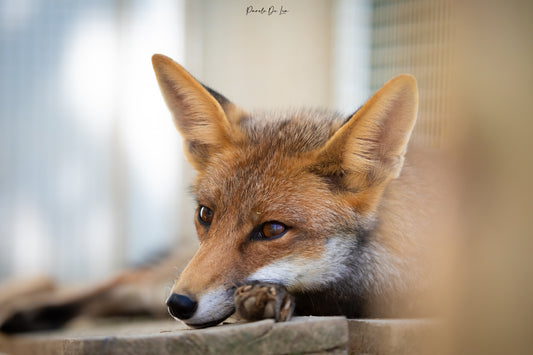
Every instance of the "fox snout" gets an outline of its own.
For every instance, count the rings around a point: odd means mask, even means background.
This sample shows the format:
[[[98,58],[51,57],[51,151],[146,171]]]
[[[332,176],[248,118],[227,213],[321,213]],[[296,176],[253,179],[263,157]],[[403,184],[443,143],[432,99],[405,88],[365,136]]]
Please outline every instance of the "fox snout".
[[[181,295],[176,293],[172,293],[165,302],[168,307],[169,313],[173,316],[179,319],[184,320],[188,319],[192,317],[196,311],[198,307],[198,303],[194,300],[185,295]]]
[[[220,287],[202,295],[194,296],[172,292],[166,301],[169,313],[175,318],[182,321],[191,327],[200,328],[212,326],[220,323],[233,314],[235,310],[233,299],[235,288],[233,287],[228,288]]]
[[[184,322],[191,327],[200,328],[218,324],[234,313],[234,305],[233,298],[237,283],[241,279],[232,272],[231,258],[224,258],[212,252],[217,248],[209,243],[201,247],[177,280],[166,301],[166,305],[171,316]]]

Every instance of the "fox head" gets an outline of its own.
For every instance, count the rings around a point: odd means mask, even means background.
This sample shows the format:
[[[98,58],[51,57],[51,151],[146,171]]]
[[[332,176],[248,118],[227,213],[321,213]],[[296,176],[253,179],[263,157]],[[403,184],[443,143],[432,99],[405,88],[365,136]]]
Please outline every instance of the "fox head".
[[[171,315],[196,328],[218,324],[234,312],[233,295],[236,287],[251,282],[266,282],[282,284],[291,292],[297,293],[318,291],[341,280],[357,266],[354,259],[358,246],[365,244],[365,233],[373,227],[375,213],[384,190],[389,182],[400,174],[408,141],[416,119],[417,105],[417,90],[414,78],[403,74],[391,80],[354,114],[347,118],[328,111],[303,110],[286,113],[247,113],[221,95],[200,83],[178,64],[163,55],[154,55],[152,61],[160,88],[176,127],[183,137],[185,154],[198,173],[193,188],[197,203],[195,222],[200,245],[198,250],[175,284],[167,301]]]

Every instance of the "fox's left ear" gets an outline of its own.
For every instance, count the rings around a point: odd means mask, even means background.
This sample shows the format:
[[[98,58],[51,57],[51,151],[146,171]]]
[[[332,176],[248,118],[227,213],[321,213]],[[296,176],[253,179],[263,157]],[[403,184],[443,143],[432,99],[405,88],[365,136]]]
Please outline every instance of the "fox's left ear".
[[[376,93],[333,135],[319,153],[317,167],[324,175],[342,177],[342,183],[347,189],[355,191],[381,185],[398,176],[402,168],[408,142],[417,117],[418,95],[416,81],[412,75],[400,75],[389,81]]]
[[[231,145],[238,134],[231,123],[232,116],[241,117],[236,113],[239,109],[223,96],[203,85],[199,82],[182,67],[171,59],[163,55],[155,54],[152,58],[152,62],[161,91],[173,118],[175,126],[184,138],[185,153],[190,163],[199,171],[204,169],[212,156],[223,148]]]

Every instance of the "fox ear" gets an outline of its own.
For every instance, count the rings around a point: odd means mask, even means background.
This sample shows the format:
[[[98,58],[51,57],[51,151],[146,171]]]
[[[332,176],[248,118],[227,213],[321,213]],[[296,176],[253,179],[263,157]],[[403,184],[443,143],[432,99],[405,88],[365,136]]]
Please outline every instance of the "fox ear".
[[[323,175],[341,177],[343,185],[348,189],[354,191],[379,185],[399,176],[402,168],[407,146],[417,115],[418,97],[416,81],[411,75],[400,75],[389,81],[376,93],[331,137],[319,153],[318,158],[318,167]]]
[[[200,170],[204,169],[210,157],[217,151],[226,146],[231,144],[231,125],[223,108],[230,110],[235,107],[223,96],[204,86],[195,79],[182,67],[171,59],[163,55],[155,54],[152,58],[152,62],[161,92],[172,115],[175,126],[183,137],[186,156],[195,169]]]

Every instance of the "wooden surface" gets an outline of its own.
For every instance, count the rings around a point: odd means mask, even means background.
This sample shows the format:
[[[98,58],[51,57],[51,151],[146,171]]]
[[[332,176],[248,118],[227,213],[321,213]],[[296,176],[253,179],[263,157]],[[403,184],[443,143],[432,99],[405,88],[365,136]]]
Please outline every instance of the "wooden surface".
[[[269,319],[253,323],[231,324],[197,330],[188,328],[181,323],[172,320],[158,321],[136,321],[114,320],[74,324],[63,330],[7,337],[0,334],[0,352],[11,354],[200,354],[390,354],[413,354],[434,353],[430,347],[436,334],[436,322],[421,320],[348,320],[343,317],[298,317],[286,323],[276,323]]]

